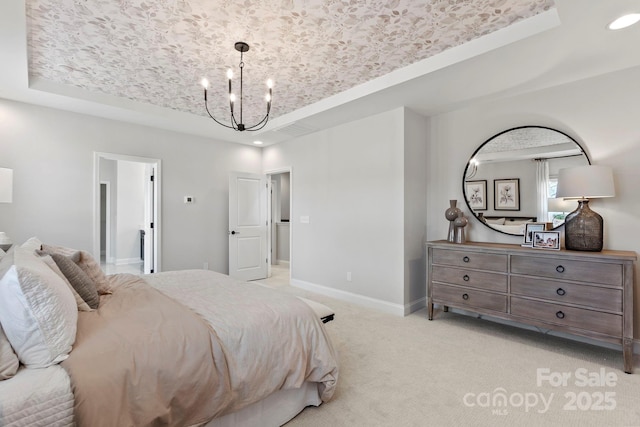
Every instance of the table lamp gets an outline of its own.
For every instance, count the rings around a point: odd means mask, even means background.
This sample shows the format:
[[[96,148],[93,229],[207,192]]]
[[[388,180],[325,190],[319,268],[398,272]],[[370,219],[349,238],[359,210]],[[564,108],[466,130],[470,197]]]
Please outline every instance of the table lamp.
[[[603,246],[603,220],[601,216],[589,208],[589,199],[613,197],[615,193],[612,169],[608,166],[592,165],[583,166],[560,169],[559,171],[556,198],[577,199],[578,205],[577,209],[566,216],[565,221],[565,248],[569,250],[601,252]]]

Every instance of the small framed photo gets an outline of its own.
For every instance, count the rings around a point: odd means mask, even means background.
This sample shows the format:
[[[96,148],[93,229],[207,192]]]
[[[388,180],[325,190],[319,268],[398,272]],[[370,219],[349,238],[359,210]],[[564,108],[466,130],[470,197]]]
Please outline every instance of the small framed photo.
[[[560,250],[560,233],[555,231],[537,231],[533,233],[533,247],[536,248],[545,249]]]
[[[526,223],[525,226],[524,240],[522,246],[526,246],[531,247],[533,246],[533,233],[547,230],[547,226],[546,223]]]
[[[471,209],[476,210],[487,210],[487,202],[486,198],[487,188],[487,180],[477,180],[475,181],[465,181],[465,192],[467,199],[467,201]]]
[[[519,178],[513,178],[511,179],[498,179],[494,180],[494,210],[520,210],[520,201]]]

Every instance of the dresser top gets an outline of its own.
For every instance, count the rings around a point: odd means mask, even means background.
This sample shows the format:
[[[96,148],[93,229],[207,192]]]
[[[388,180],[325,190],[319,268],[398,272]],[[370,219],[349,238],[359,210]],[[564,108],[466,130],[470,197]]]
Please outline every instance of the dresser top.
[[[525,247],[515,244],[511,244],[487,242],[467,242],[463,244],[452,243],[445,240],[440,240],[436,241],[430,241],[426,243],[427,246],[451,249],[479,251],[489,250],[495,252],[514,252],[539,256],[555,256],[583,258],[604,259],[608,258],[612,259],[621,260],[636,261],[638,255],[633,251],[604,250],[599,252],[577,251],[562,249],[558,250],[542,249],[529,247]]]

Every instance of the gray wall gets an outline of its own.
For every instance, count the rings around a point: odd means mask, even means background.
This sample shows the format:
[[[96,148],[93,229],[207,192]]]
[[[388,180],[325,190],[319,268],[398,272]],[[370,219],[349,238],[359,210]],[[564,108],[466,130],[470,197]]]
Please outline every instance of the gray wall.
[[[541,125],[558,129],[574,137],[586,151],[594,164],[613,166],[616,189],[616,197],[596,200],[590,203],[592,209],[604,217],[604,248],[640,252],[638,232],[640,225],[640,199],[637,186],[640,180],[640,127],[637,123],[640,116],[640,87],[637,83],[640,67],[494,102],[485,103],[433,117],[429,160],[428,223],[427,238],[431,240],[446,238],[448,224],[443,215],[450,199],[463,200],[461,182],[465,165],[471,155],[481,143],[502,130],[523,125]],[[493,232],[473,218],[467,228],[467,237],[476,241],[493,241],[509,243],[521,243],[521,238]],[[635,337],[640,336],[640,290],[636,279],[635,302]],[[465,204],[459,206],[467,211]]]
[[[36,235],[43,241],[93,251],[93,155],[94,151],[161,159],[162,163],[162,270],[201,268],[208,261],[210,269],[226,273],[228,269],[228,173],[233,170],[261,173],[261,149],[187,135],[0,99],[0,162],[2,166],[14,169],[14,199],[12,204],[0,204],[0,227],[18,243]],[[195,196],[196,203],[188,205],[182,202],[185,195]]]
[[[146,168],[145,164],[127,161],[117,161],[118,190],[116,194],[117,206],[117,230],[115,243],[116,249],[115,264],[126,264],[140,261],[140,230],[144,228],[145,210],[145,188]]]
[[[426,220],[426,153],[427,119],[400,108],[348,124],[321,131],[264,149],[264,170],[271,170],[291,166],[293,184],[291,230],[292,236],[291,259],[291,275],[295,284],[400,314],[407,311],[412,298],[424,298],[423,248]],[[300,216],[309,216],[309,223],[301,223]],[[350,271],[351,281],[346,278]]]
[[[227,174],[230,169],[255,172],[293,166],[292,247],[292,274],[295,281],[333,288],[336,296],[386,302],[394,310],[422,296],[411,278],[418,250],[411,239],[420,240],[421,210],[426,209],[427,240],[445,238],[448,224],[443,215],[451,199],[463,200],[461,178],[468,158],[483,141],[503,130],[522,125],[539,125],[555,128],[572,136],[585,148],[594,163],[614,167],[617,197],[592,202],[592,207],[605,219],[605,248],[640,251],[636,230],[640,222],[640,198],[636,192],[640,176],[640,147],[638,67],[624,71],[506,99],[474,105],[432,117],[424,139],[417,126],[410,128],[411,113],[398,109],[263,149],[263,157],[258,149],[219,142],[43,108],[0,100],[0,164],[14,169],[14,204],[0,204],[0,227],[18,242],[36,234],[45,240],[91,250],[92,237],[92,151],[101,151],[157,158],[163,160],[163,256],[165,269],[201,267],[206,260],[214,270],[227,271]],[[520,243],[520,238],[493,232],[472,219],[466,231],[469,240]],[[640,335],[640,293],[636,284],[635,336]],[[423,195],[427,201],[423,209],[420,199],[422,172],[429,180]],[[181,197],[187,193],[196,197],[194,205],[184,205]],[[419,169],[418,154],[425,149],[425,169]],[[310,224],[300,224],[300,216],[310,216]],[[352,282],[345,280],[347,271],[352,272]]]

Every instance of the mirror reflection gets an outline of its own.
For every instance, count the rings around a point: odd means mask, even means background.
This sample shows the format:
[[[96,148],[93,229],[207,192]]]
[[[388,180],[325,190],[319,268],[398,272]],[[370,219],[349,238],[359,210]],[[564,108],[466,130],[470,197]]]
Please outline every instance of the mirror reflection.
[[[563,168],[591,164],[584,150],[574,139],[562,132],[549,128],[537,126],[523,126],[504,131],[488,139],[474,152],[465,169],[463,177],[463,193],[468,207],[481,222],[493,230],[512,235],[523,235],[527,222],[541,222],[550,223],[552,228],[556,228],[564,223],[564,217],[576,208],[576,201],[566,201],[555,198],[558,171]]]

